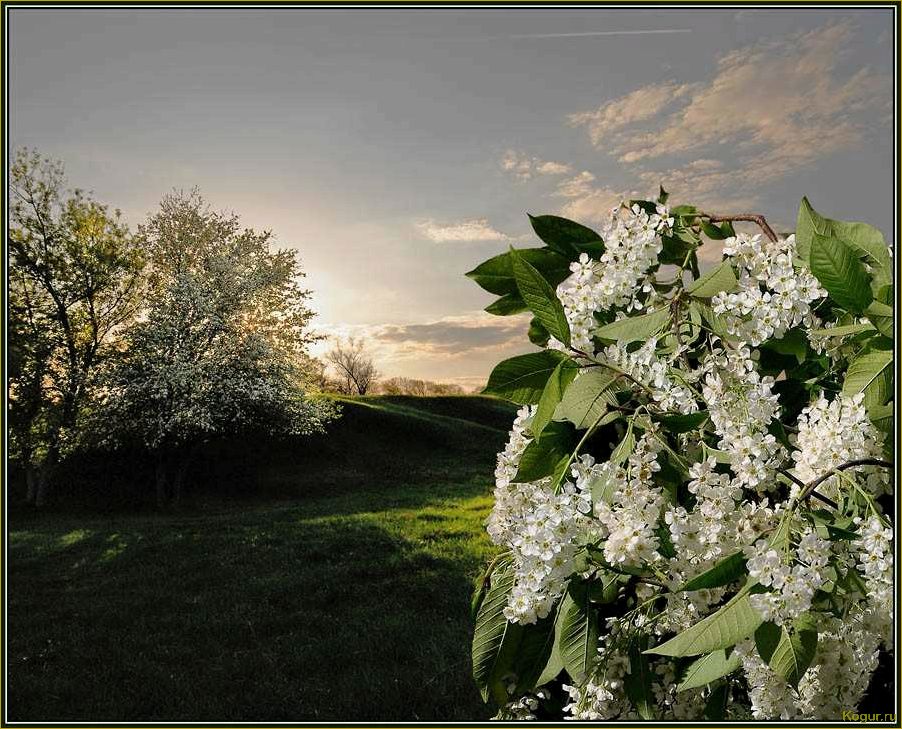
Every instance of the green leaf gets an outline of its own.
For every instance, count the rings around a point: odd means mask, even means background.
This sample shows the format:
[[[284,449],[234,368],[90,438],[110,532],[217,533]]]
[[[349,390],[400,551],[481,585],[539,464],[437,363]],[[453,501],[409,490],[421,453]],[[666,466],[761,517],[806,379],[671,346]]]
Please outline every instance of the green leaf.
[[[570,343],[570,334],[569,325],[562,305],[557,297],[554,289],[545,279],[538,270],[511,248],[513,267],[518,289],[524,301],[549,333],[568,347]]]
[[[598,632],[597,619],[590,602],[588,585],[579,581],[572,581],[560,607],[561,615],[557,640],[563,663],[571,679],[579,685],[583,682],[591,668],[597,654],[598,642]]]
[[[870,277],[852,250],[840,240],[815,233],[812,238],[810,254],[810,265],[811,271],[835,302],[850,312],[861,313],[868,307],[873,297],[870,286]]]
[[[866,309],[865,314],[870,322],[880,333],[889,338],[893,338],[894,334],[893,307],[874,299]]]
[[[807,198],[803,198],[798,213],[796,232],[796,246],[798,255],[807,265],[815,235],[832,236],[842,241],[854,250],[856,256],[864,260],[871,266],[875,280],[884,282],[892,280],[892,261],[882,233],[874,227],[864,223],[833,220],[823,217],[812,208]]]
[[[532,404],[538,402],[548,379],[559,363],[568,358],[562,353],[551,350],[541,351],[511,358],[503,361],[495,367],[483,392],[487,394],[494,394],[520,404]]]
[[[582,372],[568,387],[555,414],[555,419],[561,418],[570,421],[579,429],[584,429],[590,427],[607,411],[608,405],[612,403],[613,394],[608,390],[619,376],[606,368],[591,368]]]
[[[600,255],[604,250],[603,240],[594,230],[568,219],[552,215],[545,215],[535,216],[529,215],[530,222],[537,236],[552,249],[568,257],[575,252],[590,252]]]
[[[861,392],[865,394],[864,403],[869,412],[875,407],[885,405],[892,391],[892,369],[893,353],[891,348],[882,348],[872,347],[859,355],[850,364],[846,373],[842,389],[842,395],[851,396]]]
[[[613,450],[608,460],[613,463],[618,464],[628,459],[634,449],[636,441],[633,431],[633,421],[630,420],[625,434],[623,439]]]
[[[886,433],[891,433],[893,426],[893,404],[890,403],[885,405],[873,406],[869,412],[870,419],[878,429]]]
[[[507,690],[500,678],[510,669],[516,648],[522,636],[522,626],[508,622],[503,612],[514,581],[514,571],[509,567],[495,571],[491,578],[491,586],[483,601],[476,618],[472,648],[472,663],[474,680],[480,689],[484,700],[488,701],[491,695],[500,703],[504,703],[507,698]]]
[[[486,291],[501,296],[518,293],[510,253],[503,253],[484,262],[465,275],[473,280]],[[545,248],[533,248],[531,249],[521,249],[517,252],[540,272],[550,285],[556,286],[570,275],[569,259]]]
[[[826,338],[840,336],[847,336],[867,331],[874,331],[875,327],[871,324],[866,322],[844,325],[828,328],[809,330],[808,335],[811,337],[822,337]]]
[[[518,470],[512,481],[522,483],[535,481],[548,476],[556,475],[566,464],[571,454],[573,442],[573,429],[569,424],[553,422],[547,425],[540,435],[528,444],[521,457]]]
[[[785,626],[781,628],[772,623],[764,623],[755,631],[755,640],[759,654],[772,670],[787,681],[791,686],[796,687],[815,656],[818,637],[813,621],[806,615],[795,620],[788,631]]]
[[[680,692],[705,685],[733,672],[741,666],[741,657],[731,649],[721,649],[702,656],[687,667],[675,691]]]
[[[517,678],[513,693],[518,696],[535,689],[540,683],[540,679],[552,656],[555,640],[555,612],[551,614],[533,624],[523,625],[523,633],[516,651],[516,655],[512,666]]]
[[[691,591],[724,586],[747,574],[746,565],[747,560],[741,551],[723,558],[710,568],[689,580],[678,591]]]
[[[644,720],[654,720],[654,708],[656,704],[652,690],[652,674],[647,658],[642,652],[643,645],[635,639],[630,645],[629,652],[630,672],[624,676],[624,690],[633,707]]]
[[[552,419],[555,411],[563,396],[565,390],[575,377],[579,369],[578,364],[573,360],[565,359],[558,364],[546,383],[530,426],[530,430],[534,436],[538,436]]]
[[[726,232],[716,225],[703,218],[699,221],[703,232],[707,237],[713,240],[723,240],[730,237]]]
[[[550,337],[548,332],[538,319],[533,317],[530,322],[530,323],[527,335],[530,342],[541,348],[546,348]]]
[[[762,346],[772,351],[782,354],[795,356],[798,363],[804,362],[809,352],[807,336],[801,328],[797,327],[786,331],[783,336],[778,339],[771,339],[766,341]]]
[[[732,267],[729,261],[725,261],[708,271],[687,287],[686,292],[697,298],[710,298],[721,292],[732,292],[737,288],[738,282]]]
[[[670,321],[670,313],[667,307],[641,316],[629,317],[610,323],[595,329],[592,335],[607,340],[624,342],[645,341],[653,336],[663,328]]]
[[[518,314],[528,310],[528,308],[519,293],[520,292],[506,294],[485,308],[485,312],[495,315],[502,316],[506,316]]]
[[[660,422],[670,431],[674,433],[682,433],[691,431],[696,429],[708,420],[708,414],[705,410],[693,413],[685,414],[653,414],[654,419]]]
[[[645,652],[678,657],[696,655],[733,646],[739,641],[750,636],[763,621],[761,615],[752,607],[749,599],[752,592],[764,589],[757,585],[747,585],[720,609],[663,644]]]

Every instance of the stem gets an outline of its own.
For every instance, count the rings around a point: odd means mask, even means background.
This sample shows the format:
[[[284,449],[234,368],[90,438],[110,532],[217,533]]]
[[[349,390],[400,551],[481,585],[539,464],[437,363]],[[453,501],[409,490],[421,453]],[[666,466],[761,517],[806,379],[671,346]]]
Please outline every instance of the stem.
[[[722,222],[752,222],[758,225],[769,239],[773,242],[777,241],[778,237],[768,223],[763,215],[757,214],[716,215],[711,215],[699,212],[698,216],[707,218],[711,223]]]
[[[838,509],[838,503],[816,491],[811,491],[810,496],[811,496],[820,500],[834,509]],[[805,490],[806,484],[786,470],[780,469],[779,472],[785,476],[802,489]]]
[[[849,461],[829,471],[814,481],[811,482],[803,489],[798,498],[799,501],[813,495],[814,490],[821,484],[831,477],[842,471],[859,466],[871,465],[889,469],[893,469],[893,464],[881,459],[869,458]]]

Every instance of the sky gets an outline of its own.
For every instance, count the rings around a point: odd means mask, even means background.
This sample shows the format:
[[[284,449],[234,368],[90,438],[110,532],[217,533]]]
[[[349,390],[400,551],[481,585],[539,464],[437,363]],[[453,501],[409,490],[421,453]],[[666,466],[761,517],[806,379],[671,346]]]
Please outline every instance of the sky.
[[[89,189],[137,225],[151,213],[167,191],[197,187],[214,208],[237,212],[246,226],[273,230],[278,246],[298,249],[322,334],[363,337],[382,373],[479,386],[498,360],[529,350],[526,317],[492,317],[481,310],[494,299],[462,275],[483,260],[509,248],[536,245],[526,215],[553,212],[593,226],[619,198],[651,195],[663,183],[674,204],[690,203],[718,213],[758,212],[788,233],[802,195],[829,217],[869,221],[893,240],[893,21],[891,9],[808,9],[553,8],[392,10],[388,9],[13,9],[9,23],[10,145],[33,147],[64,162],[71,185]]]

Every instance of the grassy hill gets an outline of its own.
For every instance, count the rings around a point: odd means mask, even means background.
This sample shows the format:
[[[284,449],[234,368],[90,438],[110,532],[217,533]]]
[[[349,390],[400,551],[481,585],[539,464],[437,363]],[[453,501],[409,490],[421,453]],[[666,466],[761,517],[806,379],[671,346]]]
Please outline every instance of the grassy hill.
[[[227,443],[214,450],[194,478],[208,486],[221,479],[251,478],[268,499],[226,499],[195,495],[194,508],[175,514],[15,514],[9,530],[8,707],[10,720],[215,720],[478,720],[489,715],[469,677],[470,604],[471,582],[492,551],[481,524],[489,510],[494,453],[503,445],[513,412],[507,404],[481,397],[424,398],[376,397],[344,401],[344,416],[326,435],[290,443]]]

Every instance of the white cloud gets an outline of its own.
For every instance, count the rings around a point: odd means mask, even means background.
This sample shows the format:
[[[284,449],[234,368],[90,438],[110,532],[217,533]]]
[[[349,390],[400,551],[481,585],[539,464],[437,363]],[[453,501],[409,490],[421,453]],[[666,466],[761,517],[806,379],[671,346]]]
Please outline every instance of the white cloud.
[[[480,218],[448,223],[440,223],[430,219],[418,222],[416,226],[422,235],[435,242],[463,242],[486,241],[504,241],[511,240],[511,237],[495,229],[486,218]]]
[[[840,74],[838,64],[849,44],[851,25],[839,22],[808,32],[735,50],[719,59],[716,72],[707,82],[688,84],[666,83],[647,86],[601,105],[596,110],[570,116],[572,124],[586,127],[592,144],[617,156],[620,161],[647,183],[654,179],[673,185],[691,184],[691,195],[719,195],[728,190],[748,199],[750,191],[838,151],[854,148],[860,144],[867,130],[863,113],[886,110],[892,98],[891,79],[864,68],[852,74]],[[701,155],[706,165],[674,167],[671,157]],[[733,161],[729,167],[712,158],[726,152]]]
[[[528,180],[537,175],[563,175],[572,173],[572,167],[568,164],[555,161],[543,160],[537,157],[527,155],[517,150],[509,149],[504,153],[500,163],[502,170],[509,172],[521,180]]]

